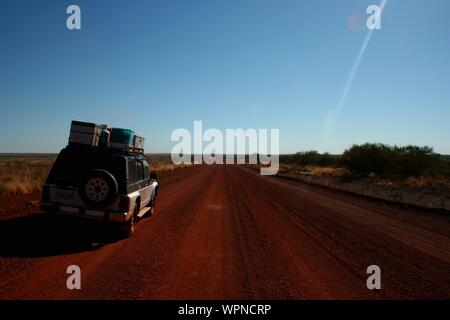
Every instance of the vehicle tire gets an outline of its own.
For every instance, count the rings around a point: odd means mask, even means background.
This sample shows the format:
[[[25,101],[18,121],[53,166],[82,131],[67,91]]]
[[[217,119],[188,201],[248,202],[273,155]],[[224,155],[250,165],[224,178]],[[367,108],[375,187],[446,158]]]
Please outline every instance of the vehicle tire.
[[[143,217],[150,217],[154,215],[155,211],[156,199],[156,195],[155,195],[152,201],[150,201],[148,205],[146,206],[150,208],[149,212]]]
[[[120,238],[124,238],[122,239],[128,238],[133,236],[135,232],[137,219],[137,216],[140,210],[140,208],[138,204],[136,204],[134,211],[129,220],[120,226]]]
[[[88,205],[97,208],[102,208],[110,204],[118,194],[118,185],[117,181],[113,175],[107,171],[99,169],[94,169],[96,170],[91,170],[84,180],[83,179],[79,187],[79,193],[82,200]]]

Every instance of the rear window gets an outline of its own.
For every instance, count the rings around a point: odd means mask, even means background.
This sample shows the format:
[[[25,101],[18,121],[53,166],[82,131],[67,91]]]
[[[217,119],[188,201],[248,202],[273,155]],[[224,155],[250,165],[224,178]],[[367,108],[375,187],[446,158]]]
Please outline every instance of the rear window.
[[[126,178],[126,173],[125,158],[120,156],[108,155],[103,154],[69,150],[64,149],[58,156],[48,176],[47,183],[65,186],[72,186],[77,187],[86,176],[90,170],[97,169],[105,170],[111,173],[116,179],[119,185],[119,189],[121,192],[125,190]]]

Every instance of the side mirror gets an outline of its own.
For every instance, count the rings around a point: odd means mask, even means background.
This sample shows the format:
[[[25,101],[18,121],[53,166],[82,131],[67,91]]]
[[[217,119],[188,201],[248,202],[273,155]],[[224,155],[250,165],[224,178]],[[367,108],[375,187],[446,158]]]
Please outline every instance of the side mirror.
[[[159,178],[157,178],[157,174],[156,171],[151,171],[150,174],[150,179],[151,179],[154,180],[152,179],[156,180]]]

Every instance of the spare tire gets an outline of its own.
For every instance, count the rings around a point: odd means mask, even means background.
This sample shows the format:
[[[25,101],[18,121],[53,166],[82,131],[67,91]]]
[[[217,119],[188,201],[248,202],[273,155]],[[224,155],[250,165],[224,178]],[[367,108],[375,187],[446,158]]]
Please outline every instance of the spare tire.
[[[99,169],[95,169],[90,171],[88,175],[83,179],[79,187],[79,193],[82,200],[88,205],[97,208],[102,208],[110,204],[118,194],[118,185],[117,181],[113,175],[109,171]]]

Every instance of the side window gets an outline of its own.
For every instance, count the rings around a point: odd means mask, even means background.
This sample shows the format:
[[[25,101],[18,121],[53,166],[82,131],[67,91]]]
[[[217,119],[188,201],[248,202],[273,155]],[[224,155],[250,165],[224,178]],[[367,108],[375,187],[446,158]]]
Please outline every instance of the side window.
[[[137,180],[140,181],[145,179],[144,174],[144,166],[142,161],[136,161],[137,168],[137,172],[138,178]]]
[[[149,166],[148,164],[144,159],[143,163],[144,175],[144,179],[149,179]]]
[[[138,181],[138,176],[137,171],[136,162],[132,160],[128,160],[128,177],[131,184],[132,184]]]

